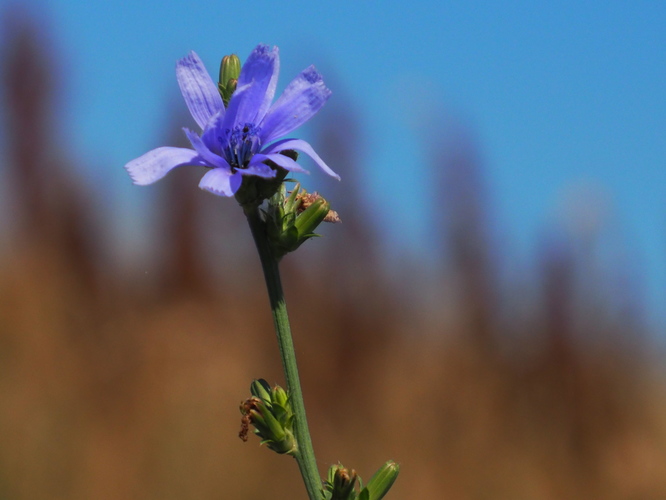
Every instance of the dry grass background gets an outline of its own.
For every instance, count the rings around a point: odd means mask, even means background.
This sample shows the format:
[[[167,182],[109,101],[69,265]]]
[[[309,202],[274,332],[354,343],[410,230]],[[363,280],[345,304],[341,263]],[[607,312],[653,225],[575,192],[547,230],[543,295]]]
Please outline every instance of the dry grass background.
[[[540,270],[525,283],[500,283],[487,221],[488,209],[472,154],[462,146],[455,155],[432,159],[441,171],[441,220],[433,220],[433,231],[441,236],[443,264],[433,271],[406,257],[401,271],[386,272],[384,255],[359,194],[354,160],[341,145],[353,137],[354,118],[342,114],[326,121],[337,125],[321,130],[317,150],[342,172],[346,182],[329,196],[345,222],[284,261],[283,272],[314,441],[322,473],[338,460],[367,477],[388,458],[401,462],[402,472],[390,499],[666,499],[666,398],[656,345],[636,314],[605,299],[605,290],[585,282],[586,268],[576,252],[543,247]],[[28,23],[7,23],[3,68],[5,137],[12,230],[5,233],[5,252],[0,263],[0,499],[282,499],[305,498],[294,461],[237,438],[240,421],[238,407],[254,377],[282,383],[278,354],[257,258],[234,203],[198,193],[188,172],[176,172],[161,185],[161,230],[150,244],[157,259],[149,274],[116,271],[109,256],[98,250],[107,235],[95,204],[76,183],[58,146],[51,92],[53,58]],[[199,230],[201,219],[224,222],[206,224],[219,233],[212,239]]]

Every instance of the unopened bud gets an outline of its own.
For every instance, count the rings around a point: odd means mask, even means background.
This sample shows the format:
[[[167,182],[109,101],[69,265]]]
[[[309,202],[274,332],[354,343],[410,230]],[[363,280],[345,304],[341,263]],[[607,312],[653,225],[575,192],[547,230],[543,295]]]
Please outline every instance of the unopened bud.
[[[218,85],[225,107],[228,105],[230,99],[236,88],[237,83],[241,70],[241,66],[240,59],[234,54],[223,57],[220,67],[220,77]]]
[[[381,500],[388,492],[397,478],[399,471],[399,465],[392,461],[388,461],[376,472],[365,487],[369,493],[368,500]]]
[[[265,402],[267,401],[270,402],[271,400],[271,389],[269,384],[263,379],[256,379],[251,383],[250,390],[251,394],[257,398]]]
[[[357,495],[356,485],[359,478],[354,470],[349,471],[341,464],[330,466],[328,473],[327,479],[324,483],[324,498],[327,500],[357,500]]]

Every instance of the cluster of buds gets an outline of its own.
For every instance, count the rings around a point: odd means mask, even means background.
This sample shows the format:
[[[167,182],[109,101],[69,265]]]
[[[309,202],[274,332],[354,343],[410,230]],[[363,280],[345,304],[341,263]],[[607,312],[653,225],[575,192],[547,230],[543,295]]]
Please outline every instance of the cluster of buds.
[[[298,449],[296,440],[293,433],[294,414],[290,404],[288,395],[285,390],[278,386],[272,388],[265,380],[261,379],[252,382],[250,389],[252,396],[240,405],[240,410],[243,415],[239,437],[246,442],[250,424],[255,427],[254,432],[262,439],[261,444],[265,444],[272,450],[280,454],[294,455]]]
[[[336,212],[330,209],[330,204],[321,196],[317,193],[307,193],[298,183],[287,197],[286,189],[283,184],[269,201],[266,213],[267,231],[269,240],[275,256],[279,258],[295,250],[309,238],[320,236],[313,231],[323,222],[340,222],[340,218]]]
[[[389,461],[380,468],[373,476],[364,488],[361,479],[354,470],[350,471],[340,464],[331,466],[329,470],[327,479],[324,483],[323,495],[322,500],[381,500],[388,492],[397,478],[399,471],[399,467],[395,462]]]

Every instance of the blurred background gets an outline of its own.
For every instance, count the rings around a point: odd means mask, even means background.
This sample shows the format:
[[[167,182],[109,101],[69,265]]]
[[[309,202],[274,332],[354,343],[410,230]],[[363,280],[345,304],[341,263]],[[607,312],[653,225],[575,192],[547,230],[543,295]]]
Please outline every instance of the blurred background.
[[[243,60],[258,42],[281,47],[280,91],[301,69],[315,62],[334,96],[300,133],[344,179],[338,184],[302,160],[313,173],[302,181],[328,198],[344,220],[284,260],[282,270],[320,472],[340,461],[367,479],[389,458],[403,467],[390,498],[467,499],[666,499],[666,386],[664,357],[666,285],[666,3],[505,2],[492,8],[482,3],[399,2],[239,2],[135,3],[32,0],[0,3],[0,499],[220,499],[305,498],[294,461],[239,439],[240,405],[254,377],[283,383],[267,298],[249,231],[235,202],[196,189],[201,172],[185,168],[148,188],[132,187],[123,164],[161,145],[186,146],[180,126],[194,126],[176,87],[174,62],[193,48],[215,76],[221,56],[235,51]]]

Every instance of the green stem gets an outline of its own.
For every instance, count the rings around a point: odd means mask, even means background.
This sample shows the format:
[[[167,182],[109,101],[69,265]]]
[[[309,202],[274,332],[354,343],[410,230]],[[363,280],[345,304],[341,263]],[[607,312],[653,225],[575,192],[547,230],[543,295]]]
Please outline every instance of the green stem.
[[[268,292],[272,312],[290,401],[295,414],[294,425],[294,432],[298,446],[295,456],[309,496],[310,500],[321,500],[321,480],[317,467],[307,421],[291,332],[279,271],[278,260],[272,253],[266,233],[265,222],[260,218],[259,209],[255,209],[245,211],[260,258]]]

